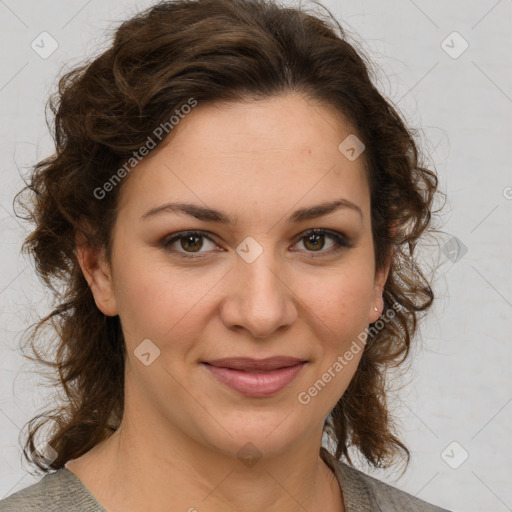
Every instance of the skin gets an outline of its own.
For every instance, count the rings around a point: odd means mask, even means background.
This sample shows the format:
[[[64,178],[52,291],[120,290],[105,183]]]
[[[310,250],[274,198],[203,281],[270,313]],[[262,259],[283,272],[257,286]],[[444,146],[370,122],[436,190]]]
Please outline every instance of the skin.
[[[307,391],[382,311],[382,291],[390,266],[376,273],[370,219],[370,197],[361,157],[349,162],[337,147],[353,130],[329,108],[292,93],[255,102],[196,106],[174,129],[166,141],[139,164],[123,182],[114,234],[112,266],[106,264],[103,252],[79,245],[79,261],[99,309],[107,316],[120,315],[127,348],[124,416],[119,431],[84,455],[66,464],[108,511],[223,511],[344,511],[342,492],[333,474],[319,456],[324,421],[349,384],[360,360],[362,350],[305,406],[297,400],[300,392]],[[309,361],[289,387],[269,398],[249,398],[219,383],[199,361],[236,356],[263,358],[277,355],[295,356]],[[238,221],[231,226],[170,212],[140,220],[145,211],[176,200],[221,210]],[[296,210],[344,197],[360,207],[362,215],[348,208],[293,225],[285,219]],[[355,246],[332,252],[337,243],[328,235],[321,236],[318,246],[303,233],[314,228],[326,228],[346,235]],[[236,249],[249,235],[262,247],[263,253],[250,264],[238,255]],[[160,349],[160,355],[147,367],[133,353],[146,338]],[[185,230],[205,230],[213,239],[178,240],[166,249],[161,241]],[[236,453],[250,441],[263,456],[253,467],[246,467]],[[201,256],[191,260],[179,254]]]

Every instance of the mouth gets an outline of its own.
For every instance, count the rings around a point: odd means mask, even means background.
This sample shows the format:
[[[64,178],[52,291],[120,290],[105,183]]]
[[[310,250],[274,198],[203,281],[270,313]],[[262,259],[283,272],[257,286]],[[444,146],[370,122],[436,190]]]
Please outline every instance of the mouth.
[[[278,356],[266,359],[236,358],[225,358],[201,363],[217,381],[241,394],[250,397],[268,397],[274,395],[288,387],[297,377],[300,372],[306,365],[308,361],[286,356]]]

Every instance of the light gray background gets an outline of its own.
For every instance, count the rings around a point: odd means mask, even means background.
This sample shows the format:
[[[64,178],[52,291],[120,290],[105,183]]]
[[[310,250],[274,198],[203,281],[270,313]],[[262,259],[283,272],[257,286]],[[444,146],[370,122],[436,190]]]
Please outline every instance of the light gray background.
[[[355,36],[381,69],[379,84],[385,95],[398,105],[408,122],[421,129],[421,141],[440,175],[441,189],[449,195],[440,226],[447,232],[444,244],[454,235],[468,250],[458,262],[438,249],[425,253],[424,261],[441,261],[434,286],[438,301],[423,328],[421,349],[416,347],[406,387],[393,395],[393,410],[401,424],[401,435],[413,454],[409,469],[401,479],[389,472],[372,472],[378,477],[421,498],[454,511],[512,511],[511,439],[512,395],[510,372],[512,345],[510,340],[512,301],[511,278],[511,237],[512,187],[511,162],[512,66],[510,43],[512,4],[511,0],[450,1],[374,0],[342,2],[331,0],[324,3]],[[30,261],[18,251],[28,228],[12,215],[12,196],[23,186],[19,174],[51,152],[51,140],[44,121],[44,106],[49,92],[54,92],[57,74],[79,62],[85,55],[94,55],[105,41],[104,30],[152,2],[111,0],[31,1],[0,0],[2,64],[0,82],[1,133],[0,244],[0,456],[0,499],[39,480],[26,473],[18,441],[19,429],[52,399],[53,390],[45,388],[33,368],[16,350],[23,329],[49,310],[48,296],[36,277]],[[44,60],[31,47],[32,40],[38,41],[45,30],[59,43],[56,51]],[[465,42],[451,32],[457,31],[470,47],[457,58],[452,58]],[[466,451],[469,456],[457,469],[452,469],[464,458]]]

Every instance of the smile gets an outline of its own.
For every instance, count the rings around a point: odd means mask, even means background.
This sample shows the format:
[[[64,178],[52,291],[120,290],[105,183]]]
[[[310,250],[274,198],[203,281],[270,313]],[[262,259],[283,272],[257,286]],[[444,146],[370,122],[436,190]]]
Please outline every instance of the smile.
[[[236,369],[214,365],[207,363],[201,363],[216,379],[228,387],[248,397],[268,397],[274,395],[288,387],[296,378],[307,362],[301,362],[285,367],[269,370],[264,370],[260,368],[246,369]]]

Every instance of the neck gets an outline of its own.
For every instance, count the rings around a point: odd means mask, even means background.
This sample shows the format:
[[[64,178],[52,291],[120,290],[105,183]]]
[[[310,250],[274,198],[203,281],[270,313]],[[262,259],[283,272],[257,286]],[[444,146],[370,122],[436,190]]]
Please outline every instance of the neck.
[[[104,508],[111,512],[145,510],[149,512],[168,510],[171,502],[173,510],[218,512],[232,510],[280,512],[344,510],[341,492],[337,479],[319,455],[321,434],[301,441],[278,456],[257,458],[231,456],[200,444],[184,433],[160,429],[158,422],[145,424],[139,420],[145,416],[139,413],[133,419],[130,411],[126,409],[121,427],[108,439],[79,459],[70,462],[65,466],[77,475]]]

